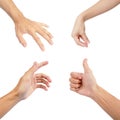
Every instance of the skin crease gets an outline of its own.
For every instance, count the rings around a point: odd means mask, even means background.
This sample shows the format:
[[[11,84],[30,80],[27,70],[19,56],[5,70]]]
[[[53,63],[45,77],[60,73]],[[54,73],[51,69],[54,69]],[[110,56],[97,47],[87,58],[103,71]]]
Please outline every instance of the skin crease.
[[[7,94],[0,98],[0,119],[8,112],[19,102],[27,98],[38,88],[46,90],[48,90],[49,84],[51,81],[50,77],[42,73],[35,74],[35,73],[39,68],[44,66],[48,64],[48,63],[49,62],[45,61],[40,63],[35,62],[33,66],[21,77],[16,87]],[[51,33],[47,31],[48,25],[46,24],[34,21],[31,20],[25,17],[22,13],[17,7],[12,0],[0,0],[0,7],[10,16],[14,23],[15,27],[16,35],[20,43],[25,47],[28,45],[23,37],[24,34],[28,34],[31,35],[42,51],[46,50],[40,39],[36,33],[37,33],[45,39],[46,39],[48,43],[52,45],[53,43],[52,39],[53,37]]]
[[[95,101],[99,106],[115,120],[120,120],[120,100],[115,97],[109,93],[97,84],[96,80],[92,72],[92,71],[88,65],[87,60],[88,59],[84,59],[83,61],[83,65],[84,71],[83,73],[79,72],[71,72],[69,82],[70,80],[70,89],[75,92],[81,95],[87,96],[88,97]]]
[[[86,59],[83,61],[84,73],[72,72],[70,76],[70,89],[75,92],[81,95],[83,95],[89,97],[95,101],[99,106],[115,120],[120,120],[120,100],[115,97],[108,92],[97,84],[96,81],[96,80],[92,72],[87,63],[87,61]],[[88,47],[88,45],[90,42],[90,41],[87,36],[85,32],[85,22],[91,18],[92,18],[103,13],[108,11],[118,5],[119,5],[120,1],[120,0],[99,0],[98,2],[86,10],[84,11],[77,17],[73,27],[72,33],[71,33],[74,40],[75,40],[76,44],[81,46],[84,47]]]
[[[119,120],[120,118],[120,101],[105,90],[97,84],[92,72],[87,63],[85,59],[83,62],[84,71],[85,69],[84,73],[79,73],[73,72],[71,73],[70,82],[70,89],[73,91],[91,98],[92,99],[98,104],[115,120]],[[35,72],[39,65],[40,64],[36,63],[35,63],[32,68],[25,73],[16,87],[9,93],[1,98],[0,99],[0,106],[2,106],[0,111],[1,115],[0,114],[1,118],[14,106],[20,101],[25,99],[30,95],[31,95],[33,91],[37,88],[41,88],[46,90],[49,85],[48,83],[52,80],[48,80],[48,77],[43,75],[43,74],[34,75],[34,70]],[[21,43],[25,48],[27,44],[26,42],[22,36],[23,34],[27,33],[31,35],[35,41],[43,51],[45,50],[44,46],[40,40],[40,38],[35,34],[38,33],[44,38],[51,44],[53,43],[51,39],[52,39],[52,35],[46,30],[47,25],[43,23],[39,23],[34,21],[32,21],[25,17],[17,8],[11,0],[0,0],[0,5],[3,10],[5,10],[7,14],[11,17],[15,24],[16,36],[17,36],[20,43]],[[117,5],[119,4],[120,0],[112,0],[114,1],[106,0],[100,0],[100,1],[90,8],[79,15],[76,20],[73,28],[72,35],[72,36],[77,44],[83,47],[87,47],[90,41],[87,36],[85,32],[85,27],[84,22],[89,19],[105,12],[111,9]],[[28,83],[25,87],[24,86],[25,90],[29,90],[25,94],[22,86],[21,86],[23,82]],[[45,84],[45,86],[40,85],[36,84],[41,82]],[[31,89],[27,89],[29,85],[32,85],[32,87],[29,87]],[[43,77],[45,80],[47,81],[43,81]],[[31,80],[33,81],[28,81]]]
[[[53,43],[52,38],[53,38],[52,34],[49,32],[48,31],[46,28],[48,28],[48,25],[46,24],[34,21],[31,20],[25,17],[22,13],[17,7],[12,0],[0,0],[0,7],[10,16],[13,21],[15,25],[15,27],[16,35],[19,41],[22,45],[22,46],[26,47],[27,45],[27,44],[24,38],[23,39],[23,34],[27,34],[31,35],[42,51],[46,50],[45,49],[44,45],[43,44],[40,39],[36,33],[37,33],[43,37],[43,38],[47,40],[47,41],[51,46]]]
[[[47,91],[50,85],[49,85],[51,81],[50,77],[49,76],[42,73],[35,73],[38,69],[48,64],[48,63],[49,62],[45,61],[40,63],[35,62],[31,68],[27,71],[25,73],[20,79],[18,83],[14,89],[9,92],[9,93],[4,96],[0,98],[0,118],[1,118],[7,113],[18,103],[23,100],[24,100],[30,96],[35,90],[39,88]]]
[[[91,18],[92,18],[108,11],[118,5],[119,5],[120,1],[120,0],[99,0],[98,2],[89,8],[78,15],[75,21],[72,32],[71,34],[77,45],[79,45],[83,47],[88,47],[89,43],[90,43],[90,41],[85,32],[85,22]]]

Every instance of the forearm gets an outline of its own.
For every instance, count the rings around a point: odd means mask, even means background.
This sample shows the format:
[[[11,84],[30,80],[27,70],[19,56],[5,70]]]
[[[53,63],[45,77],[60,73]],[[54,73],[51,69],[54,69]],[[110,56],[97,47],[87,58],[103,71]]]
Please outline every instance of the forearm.
[[[83,21],[85,21],[96,16],[108,11],[109,10],[113,8],[119,4],[120,2],[120,0],[101,0],[99,1],[94,5],[86,10],[79,15],[85,20]]]
[[[91,98],[97,103],[97,104],[101,106],[101,108],[105,111],[115,120],[120,120],[120,100],[119,100],[110,94],[102,88],[98,86],[97,92],[96,90]]]
[[[12,0],[0,0],[0,7],[11,17],[14,22],[16,22],[20,20],[20,19],[24,17],[20,10],[19,10]]]
[[[11,92],[1,98],[0,99],[0,120],[8,111],[9,113],[10,109],[12,109],[20,100],[18,98],[17,92],[15,91],[11,91]]]

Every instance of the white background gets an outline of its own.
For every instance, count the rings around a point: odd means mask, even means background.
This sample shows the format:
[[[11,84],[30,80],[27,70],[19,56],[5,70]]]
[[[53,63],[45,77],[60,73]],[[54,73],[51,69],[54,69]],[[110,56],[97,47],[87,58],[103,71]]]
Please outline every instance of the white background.
[[[6,120],[69,120],[111,120],[111,118],[93,101],[89,98],[80,95],[73,92],[69,90],[69,82],[70,72],[74,71],[78,72],[83,70],[82,62],[84,58],[88,58],[88,63],[92,69],[98,83],[101,86],[118,98],[120,98],[120,90],[119,86],[120,76],[120,59],[119,55],[120,47],[119,43],[120,39],[120,5],[108,12],[86,22],[86,32],[91,42],[88,48],[83,48],[76,45],[71,35],[72,28],[77,15],[98,1],[96,0],[62,0],[58,1],[54,0],[14,0],[19,9],[23,12],[25,16],[33,20],[46,23],[50,26],[48,30],[53,34],[54,45],[50,46],[42,37],[40,37],[45,46],[46,50],[45,53],[41,51],[33,39],[28,35],[24,36],[28,44],[26,48],[22,47],[15,35],[14,24],[10,17],[0,8],[0,96],[4,95],[14,88],[20,78],[28,68],[30,68],[34,61],[40,62],[46,60],[50,61],[48,65],[37,71],[42,72],[47,74],[51,77],[52,81],[51,86],[48,92],[38,89],[27,99],[19,103],[7,114],[1,119]]]

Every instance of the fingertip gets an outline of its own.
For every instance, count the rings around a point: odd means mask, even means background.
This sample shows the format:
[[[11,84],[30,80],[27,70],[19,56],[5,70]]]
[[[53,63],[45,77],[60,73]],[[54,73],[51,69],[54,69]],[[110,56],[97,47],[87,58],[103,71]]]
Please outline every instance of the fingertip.
[[[53,44],[52,38],[48,38],[48,42],[50,45],[54,45]]]
[[[84,62],[85,64],[88,60],[86,57],[84,60]]]
[[[73,76],[74,72],[72,72],[71,71],[70,76]]]
[[[49,62],[48,61],[44,61],[43,64],[43,65],[47,65]]]
[[[48,91],[48,89],[46,88],[43,89],[46,91]]]
[[[48,81],[51,82],[53,81],[49,78]]]
[[[88,43],[85,43],[85,47],[88,47]]]
[[[44,44],[40,41],[39,37],[37,41],[37,39],[35,39],[37,44],[38,44],[39,48],[43,51],[45,51],[45,49]]]
[[[51,39],[50,43],[52,46],[54,44],[52,40]]]
[[[27,43],[22,41],[23,42],[19,41],[22,46],[25,47],[27,46]]]
[[[32,64],[37,65],[38,63],[36,61]]]
[[[86,44],[86,46],[87,48],[90,43],[90,41],[88,39],[85,44]]]
[[[44,46],[40,46],[40,49],[44,52],[45,51],[45,47]]]
[[[48,89],[50,86],[48,83],[47,85]]]
[[[26,44],[22,44],[22,45],[25,49],[27,46]]]

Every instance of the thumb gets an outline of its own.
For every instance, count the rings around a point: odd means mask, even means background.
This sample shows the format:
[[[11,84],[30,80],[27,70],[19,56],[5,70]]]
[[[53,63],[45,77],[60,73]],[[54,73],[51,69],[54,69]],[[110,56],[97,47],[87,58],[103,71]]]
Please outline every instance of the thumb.
[[[33,73],[35,72],[40,68],[48,64],[48,63],[49,62],[45,61],[40,63],[34,62],[34,63],[30,69],[29,68],[29,72],[31,72],[31,74],[35,74]]]
[[[17,33],[16,35],[20,43],[25,47],[27,46],[27,44],[21,33]]]
[[[90,43],[90,42],[86,34],[84,34],[86,33],[82,34],[82,38],[85,42]]]
[[[91,72],[91,68],[90,70],[89,66],[87,62],[87,59],[84,59],[83,62],[84,73],[85,73]]]

